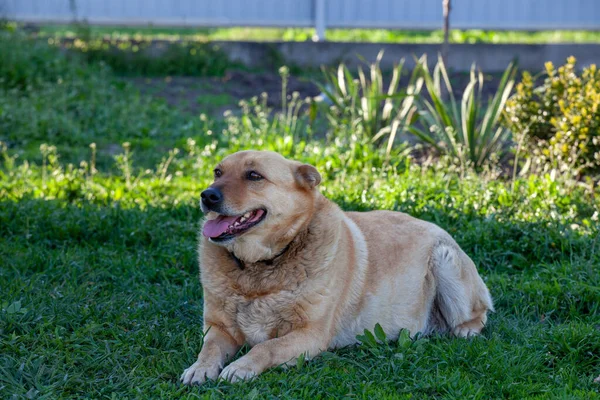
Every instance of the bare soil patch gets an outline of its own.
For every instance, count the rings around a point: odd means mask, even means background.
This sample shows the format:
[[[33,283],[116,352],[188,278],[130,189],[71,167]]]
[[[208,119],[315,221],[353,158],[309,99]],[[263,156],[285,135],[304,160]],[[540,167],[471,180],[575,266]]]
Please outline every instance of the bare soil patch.
[[[268,97],[268,105],[272,107],[279,107],[281,103],[282,87],[281,77],[277,73],[265,72],[256,73],[236,70],[228,72],[222,77],[186,77],[128,78],[142,93],[162,98],[170,105],[194,114],[204,113],[214,116],[220,116],[224,111],[236,106],[239,100],[246,99],[266,93]],[[287,83],[288,94],[299,92],[301,97],[315,96],[320,93],[316,85],[308,79],[290,76]]]

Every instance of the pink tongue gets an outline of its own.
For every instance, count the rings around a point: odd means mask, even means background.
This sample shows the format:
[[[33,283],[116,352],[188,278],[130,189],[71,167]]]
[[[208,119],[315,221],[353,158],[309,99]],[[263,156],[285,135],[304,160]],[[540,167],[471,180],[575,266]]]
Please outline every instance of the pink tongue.
[[[228,228],[238,217],[232,216],[220,216],[214,220],[206,221],[203,228],[203,234],[204,236],[213,238],[222,235]]]

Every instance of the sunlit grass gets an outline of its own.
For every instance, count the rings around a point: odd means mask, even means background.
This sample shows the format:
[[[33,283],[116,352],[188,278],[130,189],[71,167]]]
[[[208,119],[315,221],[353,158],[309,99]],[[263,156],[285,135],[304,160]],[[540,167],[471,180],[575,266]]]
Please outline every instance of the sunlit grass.
[[[316,32],[311,28],[171,28],[149,27],[110,27],[90,26],[89,31],[93,37],[102,37],[126,39],[144,39],[148,38],[170,40],[188,39],[201,41],[212,40],[245,40],[268,41],[302,41],[311,40]],[[600,32],[568,30],[562,31],[538,31],[534,32],[512,31],[462,30],[456,29],[451,31],[450,39],[452,43],[600,43]],[[328,29],[326,34],[329,41],[409,43],[443,43],[443,30],[428,31],[408,30],[360,29]],[[64,37],[77,37],[82,32],[69,25],[45,25],[40,27],[40,34]]]

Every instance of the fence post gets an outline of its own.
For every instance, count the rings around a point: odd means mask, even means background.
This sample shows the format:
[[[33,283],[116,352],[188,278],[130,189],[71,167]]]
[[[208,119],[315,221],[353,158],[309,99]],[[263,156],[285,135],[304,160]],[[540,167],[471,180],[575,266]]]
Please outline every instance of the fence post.
[[[442,0],[443,12],[443,23],[444,41],[442,47],[442,58],[447,65],[447,59],[449,48],[449,33],[450,27],[449,16],[451,9],[451,0]]]
[[[69,0],[69,9],[73,16],[73,22],[77,22],[78,19],[77,14],[77,5],[76,0]]]
[[[314,0],[314,7],[315,27],[316,33],[312,40],[316,41],[324,41],[326,32],[325,11],[325,0]]]

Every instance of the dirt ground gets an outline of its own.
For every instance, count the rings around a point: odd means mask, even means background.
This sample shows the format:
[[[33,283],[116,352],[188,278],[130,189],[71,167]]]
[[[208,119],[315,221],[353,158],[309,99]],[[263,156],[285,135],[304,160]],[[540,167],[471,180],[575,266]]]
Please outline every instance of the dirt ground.
[[[265,72],[257,73],[235,70],[227,72],[224,77],[171,77],[149,78],[133,78],[129,80],[144,93],[164,99],[168,104],[194,114],[204,113],[214,116],[220,116],[226,110],[236,107],[239,100],[261,95],[264,91],[268,96],[268,105],[272,107],[279,107],[281,103],[282,83],[280,74]],[[317,96],[320,92],[315,84],[309,79],[290,76],[288,82],[288,93],[299,92],[302,98],[309,96]]]

